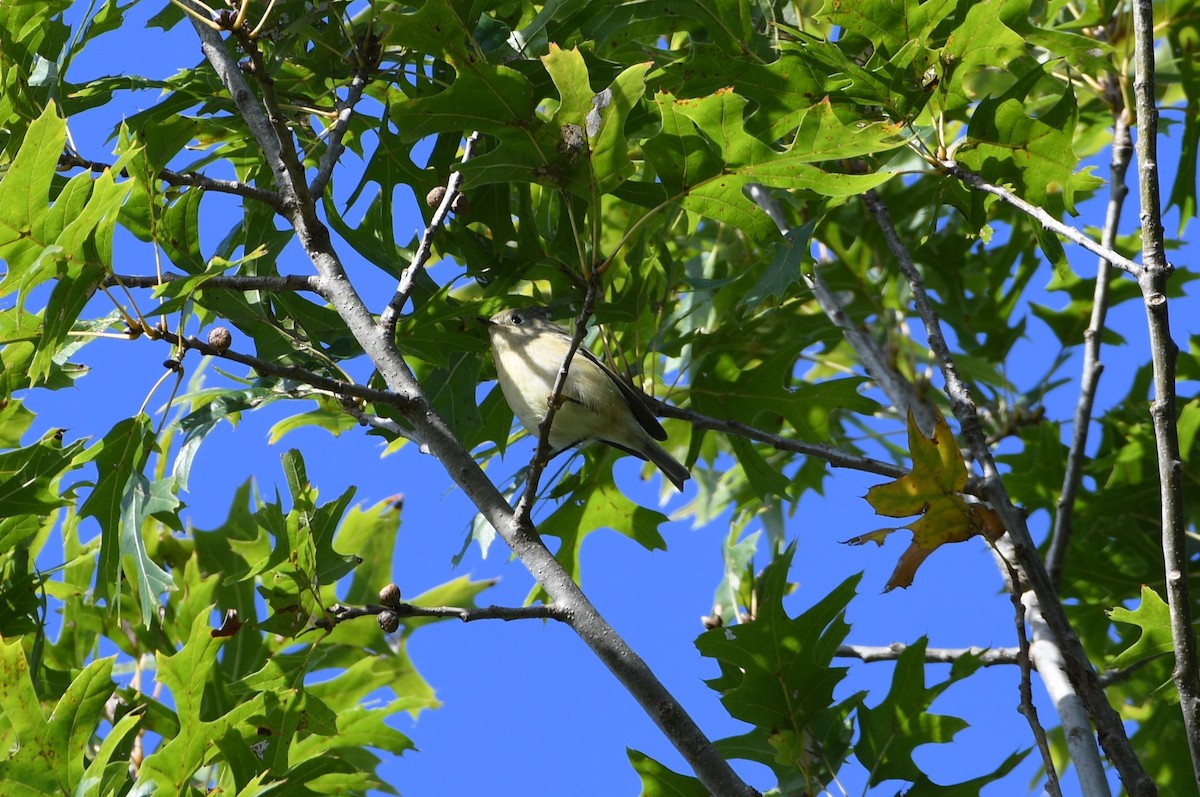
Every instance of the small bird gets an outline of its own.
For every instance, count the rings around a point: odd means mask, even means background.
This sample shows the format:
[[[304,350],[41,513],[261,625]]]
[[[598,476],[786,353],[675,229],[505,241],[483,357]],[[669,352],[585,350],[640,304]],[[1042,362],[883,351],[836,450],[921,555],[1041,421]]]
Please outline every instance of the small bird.
[[[665,431],[649,409],[646,397],[607,368],[587,349],[580,346],[571,362],[549,434],[549,443],[556,453],[589,440],[598,440],[641,459],[653,462],[679,491],[690,477],[690,472],[654,441],[668,439]],[[573,336],[535,310],[505,310],[484,321],[488,328],[495,357],[498,379],[506,400],[527,431],[536,437],[541,422],[545,419],[555,383]]]

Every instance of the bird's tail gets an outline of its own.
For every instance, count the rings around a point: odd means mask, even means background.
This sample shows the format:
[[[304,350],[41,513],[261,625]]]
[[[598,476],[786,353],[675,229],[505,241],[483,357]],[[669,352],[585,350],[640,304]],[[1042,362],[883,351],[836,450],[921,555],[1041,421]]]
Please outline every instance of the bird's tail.
[[[685,482],[690,478],[690,472],[662,448],[648,438],[642,451],[650,461],[654,463],[666,477],[679,491],[683,491]]]

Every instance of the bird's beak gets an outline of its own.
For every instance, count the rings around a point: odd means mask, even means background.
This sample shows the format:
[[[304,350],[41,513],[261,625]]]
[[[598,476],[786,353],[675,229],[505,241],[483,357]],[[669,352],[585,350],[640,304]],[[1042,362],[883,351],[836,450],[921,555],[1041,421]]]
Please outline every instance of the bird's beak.
[[[480,316],[476,316],[476,320],[482,324],[488,327],[496,326],[495,324],[491,319]]]

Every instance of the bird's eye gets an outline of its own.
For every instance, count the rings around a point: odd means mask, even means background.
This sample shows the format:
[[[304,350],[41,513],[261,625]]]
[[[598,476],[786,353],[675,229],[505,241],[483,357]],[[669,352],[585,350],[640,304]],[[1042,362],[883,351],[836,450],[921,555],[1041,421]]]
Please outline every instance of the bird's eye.
[[[522,316],[515,313],[511,315],[510,320],[513,325],[520,325],[523,321]]]

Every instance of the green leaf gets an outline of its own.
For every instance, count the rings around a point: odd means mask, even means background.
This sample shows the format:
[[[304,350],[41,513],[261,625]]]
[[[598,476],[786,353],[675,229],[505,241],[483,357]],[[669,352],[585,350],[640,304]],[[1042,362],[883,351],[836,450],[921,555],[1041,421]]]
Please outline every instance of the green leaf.
[[[713,600],[714,612],[720,611],[719,617],[723,625],[731,625],[737,621],[741,607],[748,607],[753,601],[749,593],[754,582],[753,559],[762,533],[757,531],[739,540],[737,530],[732,530],[722,547],[724,570],[724,576],[715,591]]]
[[[748,308],[754,308],[769,300],[780,301],[793,296],[792,287],[803,278],[803,265],[813,262],[809,248],[817,221],[812,220],[799,227],[787,231],[784,235],[784,241],[774,244],[774,256],[755,285],[745,295],[741,305]]]
[[[23,137],[20,150],[0,181],[0,257],[7,261],[8,271],[0,285],[0,297],[10,292],[13,284],[23,284],[29,279],[28,270],[38,258],[44,246],[49,245],[44,226],[50,210],[48,202],[51,185],[66,136],[66,122],[58,116],[55,105],[51,101],[38,119],[31,124]]]
[[[72,794],[82,781],[86,752],[100,719],[104,705],[115,688],[111,678],[114,660],[110,657],[93,661],[74,678],[48,715],[44,714],[32,682],[28,663],[20,639],[10,642],[0,641],[0,706],[6,721],[15,733],[17,744],[9,756],[0,761],[0,783],[5,794]]]
[[[764,418],[782,418],[790,424],[801,439],[812,442],[823,442],[829,440],[832,415],[841,410],[870,414],[878,405],[858,392],[863,380],[859,378],[836,379],[815,383],[794,380],[796,353],[791,347],[791,341],[781,341],[782,348],[761,352],[752,365],[740,365],[729,355],[718,350],[700,360],[691,393],[693,405],[697,411],[718,417],[732,418],[751,425],[770,423]]]
[[[1078,113],[1074,94],[1069,87],[1061,88],[1055,104],[1045,112],[1032,117],[1029,106],[1039,100],[1036,90],[1045,76],[1042,65],[1036,65],[1018,79],[1011,89],[994,99],[982,100],[972,117],[968,129],[968,140],[957,152],[958,161],[993,183],[1011,183],[1022,198],[1036,205],[1046,206],[1052,198],[1060,200],[1066,211],[1074,215],[1076,194],[1089,192],[1101,185],[1103,181],[1089,174],[1091,166],[1080,172],[1074,171],[1080,160],[1075,151],[1073,137]]]
[[[769,142],[789,138],[814,101],[824,96],[834,96],[848,82],[843,76],[826,74],[809,61],[789,54],[765,64],[755,60],[731,58],[714,46],[696,42],[690,49],[689,57],[664,67],[664,79],[659,88],[680,97],[700,97],[730,87],[737,94],[745,97],[757,106],[752,115],[746,119],[747,131]]]
[[[1115,622],[1138,627],[1141,632],[1137,641],[1123,651],[1108,664],[1111,669],[1123,669],[1144,660],[1170,653],[1174,649],[1169,608],[1164,600],[1151,587],[1142,585],[1140,606],[1133,610],[1129,610],[1122,607],[1114,607],[1108,611],[1108,616]]]
[[[181,505],[175,494],[177,488],[172,478],[150,481],[139,471],[132,474],[123,493],[120,507],[121,557],[130,557],[130,580],[136,585],[143,625],[149,628],[158,614],[159,596],[176,588],[170,576],[150,555],[146,547],[144,526],[152,515],[174,515]]]
[[[947,743],[968,724],[959,718],[930,713],[929,709],[934,700],[958,679],[953,676],[927,689],[924,657],[926,641],[924,637],[907,647],[897,660],[889,694],[880,704],[872,708],[862,707],[858,713],[861,735],[854,747],[855,754],[871,774],[869,783],[873,786],[890,779],[899,779],[919,784],[928,782],[928,778],[912,758],[913,749],[923,744]]]
[[[343,598],[348,604],[362,604],[377,602],[378,590],[393,579],[393,555],[400,526],[403,496],[398,495],[380,502],[366,509],[351,508],[342,522],[335,540],[341,549],[351,551],[363,562],[354,572],[352,581]]]
[[[111,729],[105,734],[95,755],[88,764],[80,784],[79,797],[103,797],[117,792],[120,786],[126,783],[129,776],[129,769],[127,761],[119,760],[129,754],[123,751],[143,721],[143,710],[137,709],[127,713],[114,723]]]
[[[257,385],[242,390],[213,389],[191,393],[184,398],[191,403],[192,411],[172,423],[170,428],[183,430],[184,436],[172,467],[172,475],[177,479],[181,489],[186,489],[192,464],[200,446],[206,438],[223,420],[236,427],[243,411],[260,408],[287,397],[285,393],[273,386]]]
[[[677,99],[664,91],[654,96],[662,122],[661,132],[644,143],[645,154],[669,192],[687,209],[709,218],[732,224],[760,243],[777,237],[775,223],[743,193],[750,182],[783,189],[804,190],[835,199],[856,195],[885,182],[892,176],[886,173],[854,174],[825,171],[813,163],[891,150],[903,145],[901,127],[884,123],[849,126],[839,120],[827,100],[814,105],[799,118],[796,139],[790,149],[780,153],[746,132],[743,120],[747,100],[727,90],[696,99]]]
[[[832,666],[833,656],[851,627],[842,620],[845,609],[854,594],[860,575],[848,579],[799,616],[790,618],[781,604],[789,588],[786,579],[795,551],[794,542],[764,570],[758,582],[758,614],[751,622],[710,630],[695,640],[701,655],[718,660],[722,666],[722,677],[707,682],[721,694],[721,701],[733,717],[764,729],[788,730],[802,737],[810,720],[833,703],[833,690],[846,674],[848,668]]]
[[[88,450],[85,460],[95,460],[98,476],[96,484],[80,509],[80,518],[95,517],[101,528],[101,548],[95,589],[97,598],[110,600],[119,593],[119,576],[123,545],[122,512],[134,489],[134,475],[141,472],[155,443],[149,417],[143,414],[117,422],[103,439]]]
[[[447,89],[430,96],[407,100],[398,97],[392,108],[392,118],[404,141],[413,141],[441,132],[471,130],[497,135],[507,144],[528,155],[536,152],[530,127],[536,127],[535,101],[533,88],[527,77],[520,72],[507,66],[490,64],[473,58],[452,61],[457,73],[453,82]],[[516,125],[517,120],[533,123],[523,131]],[[429,0],[424,8],[444,5],[437,0]],[[407,20],[402,24],[414,24]]]
[[[629,749],[627,753],[631,764],[641,779],[641,797],[707,797],[709,791],[696,778],[679,774],[667,768],[658,762],[635,750]]]
[[[232,730],[240,729],[245,737],[253,737],[252,718],[265,712],[265,697],[259,693],[229,709],[210,721],[204,719],[203,702],[216,665],[216,655],[224,639],[212,634],[208,622],[208,612],[201,612],[195,619],[188,639],[181,649],[172,655],[156,653],[159,678],[170,691],[179,723],[177,731],[144,760],[134,789],[165,789],[174,794],[186,793],[194,773],[208,761],[217,747],[217,740]]]
[[[437,411],[468,449],[481,442],[482,420],[475,398],[475,387],[479,383],[482,364],[481,358],[473,352],[456,352],[451,354],[447,366],[415,369],[424,390]]]
[[[59,477],[72,467],[72,462],[85,444],[81,439],[63,448],[60,437],[61,429],[48,434],[35,444],[13,451],[0,454],[0,517],[13,517],[25,514],[44,515],[59,507],[69,504],[71,500],[55,487]]]
[[[765,501],[774,496],[788,497],[790,482],[778,469],[769,463],[748,439],[734,435],[729,441],[739,464],[745,473],[748,486],[760,500]]]
[[[666,550],[666,543],[657,528],[669,519],[660,512],[640,506],[631,501],[615,483],[612,474],[612,458],[606,452],[583,469],[569,497],[548,517],[537,525],[542,536],[558,537],[562,542],[556,557],[578,581],[580,564],[580,551],[583,540],[587,535],[601,528],[609,528],[634,540],[648,550]]]
[[[562,155],[560,183],[584,198],[611,191],[635,172],[625,132],[628,116],[645,91],[645,75],[650,66],[649,62],[634,65],[624,70],[610,86],[598,93],[591,92],[587,67],[578,49],[565,51],[552,44],[548,55],[541,60],[560,95],[561,104],[552,118],[558,129],[557,155]]]
[[[860,2],[846,3],[832,2],[822,9],[822,16],[833,24],[838,25],[861,35],[877,45],[884,47],[889,54],[895,54],[911,41],[921,42],[931,38],[934,30],[946,16],[954,12],[956,4],[955,0],[934,0],[928,3],[917,0],[901,0],[897,3],[886,0],[864,0]]]
[[[18,308],[0,311],[0,398],[8,400],[15,391],[31,386],[30,365],[34,357],[39,336],[40,319]],[[85,339],[81,338],[75,346],[63,349],[60,353],[61,360],[52,360],[50,375],[38,386],[46,389],[55,390],[73,385],[75,379],[87,373],[87,368],[69,361],[69,356],[82,345]]]

